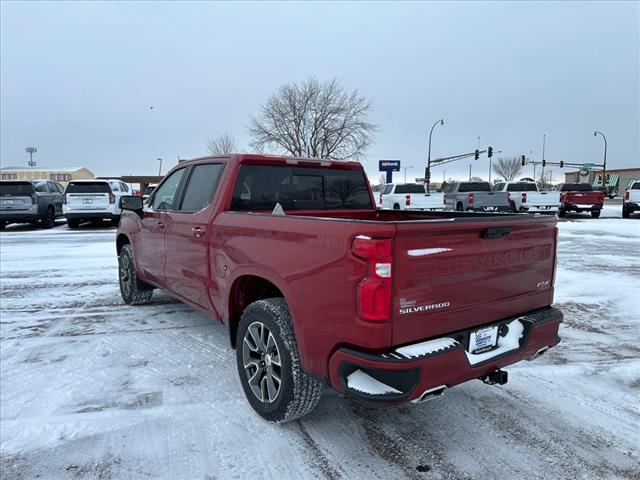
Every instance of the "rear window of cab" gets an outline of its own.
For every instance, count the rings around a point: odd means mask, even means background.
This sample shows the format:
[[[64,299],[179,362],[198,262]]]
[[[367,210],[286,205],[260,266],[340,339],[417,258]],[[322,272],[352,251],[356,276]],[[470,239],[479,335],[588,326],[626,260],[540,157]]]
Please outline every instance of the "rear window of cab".
[[[111,193],[111,189],[108,182],[70,182],[66,189],[66,193]]]

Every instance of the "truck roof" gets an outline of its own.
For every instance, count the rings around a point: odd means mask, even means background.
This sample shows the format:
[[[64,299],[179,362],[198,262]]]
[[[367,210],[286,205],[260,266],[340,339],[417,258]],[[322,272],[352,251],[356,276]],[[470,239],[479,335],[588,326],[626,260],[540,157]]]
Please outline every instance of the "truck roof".
[[[364,168],[359,161],[329,159],[311,158],[287,156],[278,155],[256,154],[246,153],[248,154],[236,154],[209,156],[200,157],[180,162],[179,166],[213,159],[226,160],[229,162],[241,164],[259,164],[272,165],[276,164],[289,165],[297,165],[301,164],[311,166],[329,167],[334,168],[360,170]]]

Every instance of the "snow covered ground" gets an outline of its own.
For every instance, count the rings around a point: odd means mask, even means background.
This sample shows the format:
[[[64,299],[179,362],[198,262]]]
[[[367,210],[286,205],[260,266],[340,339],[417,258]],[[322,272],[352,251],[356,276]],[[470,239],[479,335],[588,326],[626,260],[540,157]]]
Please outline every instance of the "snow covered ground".
[[[519,479],[523,478],[582,479],[640,478],[640,220],[620,220],[620,208],[608,208],[601,219],[573,215],[561,222],[556,299],[567,320],[561,327],[562,343],[542,358],[511,367],[509,384],[494,388],[475,381],[452,389],[441,399],[416,406],[382,407],[350,400],[328,391],[315,412],[301,420],[280,426],[269,424],[253,413],[243,396],[225,328],[190,308],[156,292],[150,306],[130,307],[123,305],[118,292],[113,229],[87,228],[74,232],[61,225],[51,231],[15,226],[0,234],[0,420],[1,478],[6,479],[56,478],[277,479],[301,478],[360,479]]]

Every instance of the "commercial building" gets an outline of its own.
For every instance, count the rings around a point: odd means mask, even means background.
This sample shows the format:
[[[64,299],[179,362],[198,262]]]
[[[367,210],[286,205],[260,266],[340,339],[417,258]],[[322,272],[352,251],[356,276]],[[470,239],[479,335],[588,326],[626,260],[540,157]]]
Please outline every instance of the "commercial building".
[[[58,167],[54,168],[40,167],[4,167],[0,168],[0,180],[23,180],[46,179],[56,181],[66,186],[69,181],[81,179],[92,179],[96,176],[85,167]]]
[[[606,173],[607,177],[605,182],[605,186],[618,191],[620,195],[623,195],[630,183],[634,180],[640,180],[640,168],[625,168],[623,169],[607,169]],[[569,172],[565,173],[565,183],[589,183],[595,187],[602,186],[602,170],[593,171],[584,169],[584,170]]]

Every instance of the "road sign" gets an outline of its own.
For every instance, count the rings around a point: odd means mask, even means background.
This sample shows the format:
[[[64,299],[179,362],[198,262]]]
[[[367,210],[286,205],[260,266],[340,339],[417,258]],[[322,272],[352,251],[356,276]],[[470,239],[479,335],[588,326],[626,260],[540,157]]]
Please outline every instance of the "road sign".
[[[415,182],[420,183],[424,183],[426,182],[426,178],[415,178]]]
[[[596,166],[592,163],[583,163],[581,167],[582,169],[591,170]]]

